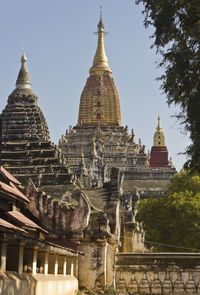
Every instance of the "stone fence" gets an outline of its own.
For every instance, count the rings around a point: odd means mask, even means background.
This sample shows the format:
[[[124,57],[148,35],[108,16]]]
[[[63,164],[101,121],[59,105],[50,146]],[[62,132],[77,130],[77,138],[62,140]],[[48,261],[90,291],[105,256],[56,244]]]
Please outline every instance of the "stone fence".
[[[124,289],[133,294],[173,294],[177,295],[192,294],[200,294],[200,254],[196,253],[146,253],[142,254],[124,253],[118,253],[116,257],[116,284],[119,289]]]

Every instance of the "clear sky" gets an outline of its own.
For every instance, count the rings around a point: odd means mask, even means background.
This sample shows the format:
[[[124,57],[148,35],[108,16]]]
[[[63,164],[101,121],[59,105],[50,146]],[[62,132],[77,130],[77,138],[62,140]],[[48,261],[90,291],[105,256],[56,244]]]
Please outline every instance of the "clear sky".
[[[5,0],[0,2],[0,111],[5,107],[8,96],[15,87],[15,83],[20,66],[20,59],[23,46],[24,47],[33,90],[39,97],[38,103],[46,118],[50,131],[52,141],[57,144],[59,139],[69,126],[77,123],[80,96],[87,79],[97,45],[97,37],[94,33],[97,29],[101,4],[103,8],[103,19],[106,31],[110,33],[105,37],[106,52],[120,98],[123,125],[128,125],[130,132],[133,127],[136,136],[136,140],[141,139],[147,150],[151,148],[153,141],[153,136],[157,123],[157,117],[159,112],[169,154],[179,171],[186,159],[184,155],[177,155],[184,151],[189,142],[188,137],[182,133],[180,124],[171,116],[179,111],[173,107],[168,108],[165,97],[160,89],[160,84],[154,79],[163,72],[156,65],[157,57],[154,50],[150,49],[152,41],[149,37],[153,33],[153,28],[146,30],[143,25],[142,6],[136,6],[134,0],[36,0]]]

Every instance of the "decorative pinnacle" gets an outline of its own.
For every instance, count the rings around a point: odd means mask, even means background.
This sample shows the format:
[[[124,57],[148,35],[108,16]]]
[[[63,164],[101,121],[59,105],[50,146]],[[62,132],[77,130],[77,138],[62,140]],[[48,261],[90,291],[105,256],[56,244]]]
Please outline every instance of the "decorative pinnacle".
[[[94,73],[101,74],[105,72],[107,72],[110,74],[112,74],[112,70],[110,68],[108,63],[108,59],[105,51],[104,44],[104,24],[102,20],[102,10],[100,12],[100,19],[97,27],[98,29],[98,41],[96,53],[93,61],[93,65],[90,70],[90,74]],[[102,7],[100,8],[102,9]]]
[[[104,24],[102,20],[102,6],[100,6],[100,20],[97,27],[99,30],[102,29],[104,29]]]
[[[157,131],[161,131],[162,129],[160,122],[160,115],[158,115],[158,122]]]
[[[27,59],[24,52],[24,50],[23,48],[21,59],[21,66],[16,83],[16,88],[19,89],[31,89],[31,83],[28,71],[26,64]]]
[[[22,50],[21,63],[26,63],[27,59],[24,52],[24,47]]]

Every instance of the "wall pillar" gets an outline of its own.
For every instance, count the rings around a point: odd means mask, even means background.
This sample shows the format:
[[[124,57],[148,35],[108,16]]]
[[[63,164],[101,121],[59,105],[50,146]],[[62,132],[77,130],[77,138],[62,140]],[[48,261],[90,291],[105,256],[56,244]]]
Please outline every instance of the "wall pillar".
[[[56,253],[55,258],[54,271],[54,275],[58,275],[58,256]]]
[[[81,256],[83,255],[79,255],[79,266],[78,270],[79,286],[88,289],[101,288],[105,288],[107,282],[106,273],[107,248],[108,246],[106,241],[94,242],[87,241],[83,241],[80,245],[79,247],[79,251],[83,252],[87,255]],[[87,269],[87,271],[84,270]]]
[[[108,244],[106,241],[104,249],[104,258],[103,256],[104,262],[104,286],[108,285],[107,284],[107,256],[108,248]]]
[[[123,242],[122,251],[123,253],[134,252],[142,252],[143,248],[142,249],[141,245],[138,245],[138,235],[141,236],[142,234],[140,230],[139,226],[137,222],[125,222],[123,225]]]
[[[19,274],[23,273],[23,260],[24,250],[25,242],[23,241],[21,241],[19,245],[19,250],[18,265],[18,272]]]
[[[75,277],[79,278],[78,277],[78,257],[75,257],[74,260],[74,273]]]
[[[110,242],[107,247],[106,268],[106,286],[113,286],[114,288],[116,287],[115,278],[115,257],[117,250],[118,246],[118,242],[115,240],[111,241],[110,239]]]
[[[67,259],[68,258],[64,257],[63,266],[63,275],[66,276],[67,272]]]
[[[33,252],[33,256],[32,269],[32,273],[34,276],[37,272],[37,257],[38,247],[34,247]]]
[[[7,247],[8,241],[5,239],[4,238],[1,242],[1,261],[0,270],[1,272],[5,272],[6,270],[6,261],[7,251]]]
[[[73,276],[74,274],[74,262],[72,257],[71,262],[70,274]]]
[[[47,252],[45,252],[44,257],[44,275],[48,275],[48,265],[49,253]]]

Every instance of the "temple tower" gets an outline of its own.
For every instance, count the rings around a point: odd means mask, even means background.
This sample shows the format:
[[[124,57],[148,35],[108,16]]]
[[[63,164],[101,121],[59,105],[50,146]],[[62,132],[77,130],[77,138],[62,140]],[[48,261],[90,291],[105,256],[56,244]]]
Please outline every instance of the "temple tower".
[[[158,124],[156,130],[156,131],[154,134],[153,145],[151,149],[150,162],[150,167],[168,167],[169,163],[168,158],[168,152],[167,148],[165,144],[165,138],[164,133],[162,130],[162,128],[160,122],[160,114],[158,117]]]
[[[38,140],[38,139],[46,141],[50,140],[49,132],[47,124],[43,114],[37,104],[38,97],[36,96],[31,87],[31,83],[29,75],[26,64],[27,59],[25,56],[24,51],[21,58],[21,67],[17,79],[15,88],[8,98],[8,102],[6,106],[1,115],[2,129],[1,128],[2,143],[14,140],[29,140]]]
[[[89,71],[90,75],[87,81],[81,96],[79,110],[78,122],[78,126],[121,126],[121,118],[120,105],[118,93],[113,80],[110,76],[112,72],[109,66],[104,46],[104,25],[101,17],[97,27],[98,27],[98,41],[96,53],[94,57],[93,64]]]
[[[112,78],[111,77],[112,72],[108,62],[104,46],[104,25],[101,16],[98,25],[98,36],[97,49],[94,57],[92,66],[89,71],[90,75],[82,92],[80,102],[78,121],[77,125],[66,130],[66,133],[60,138],[59,145],[63,154],[66,156],[73,171],[82,182],[88,183],[90,188],[93,187],[97,188],[102,186],[111,179],[111,171],[112,167],[119,168],[123,182],[122,187],[123,194],[122,203],[129,209],[133,207],[138,198],[135,192],[138,191],[142,199],[151,196],[154,192],[160,196],[165,194],[170,179],[176,171],[171,161],[168,164],[168,155],[163,132],[159,122],[157,132],[154,139],[155,143],[151,155],[146,153],[146,148],[142,143],[141,138],[136,144],[133,128],[130,135],[127,126],[125,127],[121,124],[120,103],[118,94]]]
[[[121,116],[119,96],[112,77],[111,78],[112,71],[109,65],[104,45],[104,24],[101,16],[98,25],[98,36],[97,47],[92,66],[89,71],[90,75],[82,92],[80,100],[79,112],[77,125],[66,130],[66,134],[62,136],[59,145],[63,153],[67,158],[72,169],[79,178],[81,172],[82,154],[84,154],[85,169],[87,170],[90,186],[100,186],[110,179],[110,175],[111,167],[115,167],[120,168],[122,172],[129,167],[146,167],[147,163],[147,156],[144,145],[135,143],[135,136],[133,131],[129,134],[127,126],[123,127],[121,123]]]
[[[50,140],[49,130],[44,116],[37,103],[38,99],[31,86],[31,82],[26,64],[27,59],[23,51],[21,59],[21,67],[17,78],[15,90],[8,97],[7,105],[0,116],[1,155],[1,163],[6,169],[20,180],[23,184],[27,183],[29,177],[31,177],[35,184],[39,186],[51,184],[52,185],[69,183],[70,179],[68,171],[68,164],[65,158],[61,155],[61,151]]]

